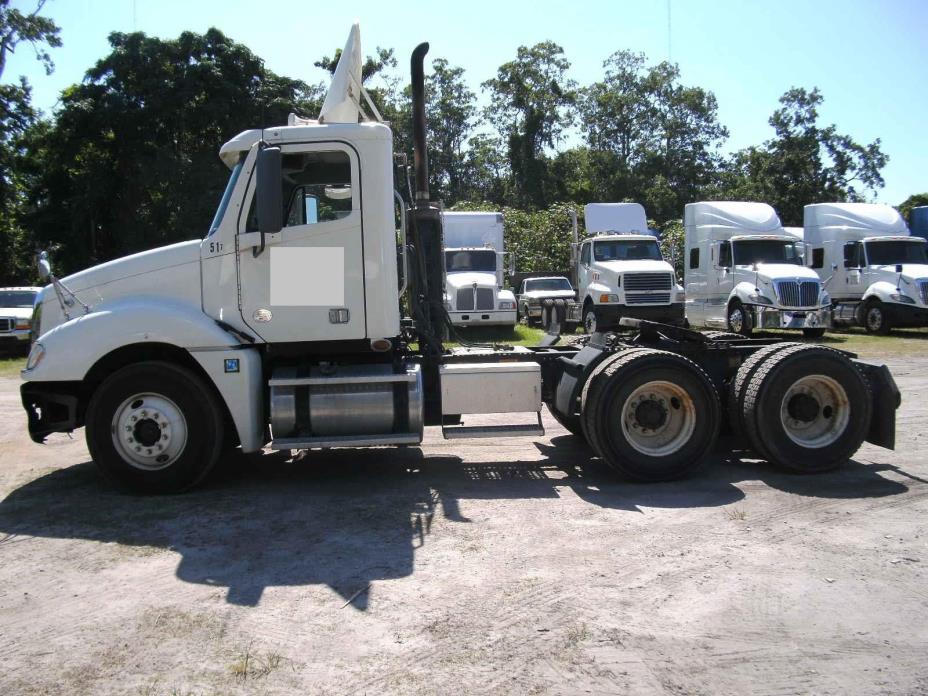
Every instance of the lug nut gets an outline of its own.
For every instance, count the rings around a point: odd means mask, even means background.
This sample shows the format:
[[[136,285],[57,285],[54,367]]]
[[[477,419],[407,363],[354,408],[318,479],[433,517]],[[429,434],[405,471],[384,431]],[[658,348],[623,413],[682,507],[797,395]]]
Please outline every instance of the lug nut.
[[[146,452],[147,455],[151,455],[152,454],[152,450],[151,449],[147,449]]]
[[[137,452],[141,452],[141,447],[137,446],[135,448],[136,453]]]
[[[133,415],[130,419],[132,422],[136,422],[138,419],[137,417]]]

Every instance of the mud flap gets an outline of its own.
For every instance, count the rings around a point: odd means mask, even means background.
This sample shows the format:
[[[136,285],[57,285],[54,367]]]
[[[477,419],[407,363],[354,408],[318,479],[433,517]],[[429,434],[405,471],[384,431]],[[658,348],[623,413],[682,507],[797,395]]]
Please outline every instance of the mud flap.
[[[872,415],[870,427],[866,441],[872,444],[892,450],[895,445],[896,411],[901,403],[901,394],[887,366],[883,365],[876,365],[857,360],[853,361],[866,377],[870,385],[872,404]]]

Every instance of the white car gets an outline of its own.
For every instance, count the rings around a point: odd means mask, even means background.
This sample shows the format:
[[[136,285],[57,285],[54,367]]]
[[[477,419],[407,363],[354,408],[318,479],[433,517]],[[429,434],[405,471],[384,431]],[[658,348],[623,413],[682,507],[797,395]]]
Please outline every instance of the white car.
[[[28,350],[32,325],[32,318],[35,299],[41,288],[35,287],[8,287],[0,289],[0,349],[7,351],[11,349],[16,350]]]
[[[517,297],[519,317],[524,318],[529,325],[541,319],[542,315],[542,302],[547,299],[558,299],[572,301],[576,299],[576,293],[569,280],[562,276],[539,277],[527,278],[521,284]]]

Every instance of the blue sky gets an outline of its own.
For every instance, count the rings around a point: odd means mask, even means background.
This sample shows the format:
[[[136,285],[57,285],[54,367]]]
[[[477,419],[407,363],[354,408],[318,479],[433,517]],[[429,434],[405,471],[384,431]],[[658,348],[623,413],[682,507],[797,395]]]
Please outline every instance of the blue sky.
[[[44,13],[61,25],[63,47],[52,52],[57,71],[47,77],[26,45],[9,59],[4,76],[8,81],[24,73],[33,85],[35,103],[47,112],[53,109],[61,88],[82,79],[84,72],[108,51],[108,32],[137,30],[169,39],[184,30],[204,31],[212,25],[251,48],[275,72],[317,83],[324,76],[311,63],[344,43],[352,20],[361,20],[362,44],[369,53],[376,45],[395,48],[404,74],[412,48],[423,39],[431,43],[430,57],[443,57],[463,67],[474,91],[506,61],[514,57],[517,46],[550,39],[562,45],[572,65],[570,76],[583,85],[602,78],[602,61],[614,51],[625,48],[645,52],[653,63],[669,57],[681,66],[683,83],[711,89],[718,97],[720,121],[731,130],[726,151],[757,144],[773,135],[767,121],[782,93],[792,86],[819,87],[826,98],[820,116],[863,144],[880,137],[891,161],[884,171],[886,187],[877,194],[880,201],[897,204],[913,193],[928,191],[928,141],[924,119],[928,111],[928,40],[928,3],[923,0],[809,0],[740,0],[648,0],[576,3],[537,1],[531,2],[389,3],[377,2],[248,2],[241,0],[49,0]],[[32,10],[34,1],[13,0],[13,6]]]

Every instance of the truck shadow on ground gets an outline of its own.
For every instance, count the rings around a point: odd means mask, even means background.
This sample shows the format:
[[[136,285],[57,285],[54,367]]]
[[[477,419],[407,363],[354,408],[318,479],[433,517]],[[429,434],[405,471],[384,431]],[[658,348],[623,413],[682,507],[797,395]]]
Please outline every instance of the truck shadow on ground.
[[[326,584],[358,610],[367,609],[366,587],[373,581],[404,577],[413,573],[415,551],[427,542],[434,517],[439,514],[453,523],[472,524],[460,503],[467,500],[557,498],[569,490],[593,506],[636,513],[645,507],[675,509],[729,505],[746,497],[736,483],[758,481],[780,490],[817,498],[873,498],[903,494],[909,487],[879,474],[894,467],[851,462],[839,471],[815,476],[791,475],[760,463],[745,461],[728,450],[710,458],[698,472],[686,480],[657,484],[637,484],[620,481],[595,458],[578,438],[562,436],[534,445],[542,456],[541,460],[465,463],[457,456],[425,456],[417,449],[381,450],[328,450],[295,461],[280,453],[234,457],[222,464],[203,489],[179,496],[137,497],[115,492],[103,483],[90,462],[54,471],[20,487],[0,503],[0,534],[80,539],[159,548],[176,552],[181,557],[176,574],[180,580],[226,588],[229,603],[256,606],[266,586]]]

